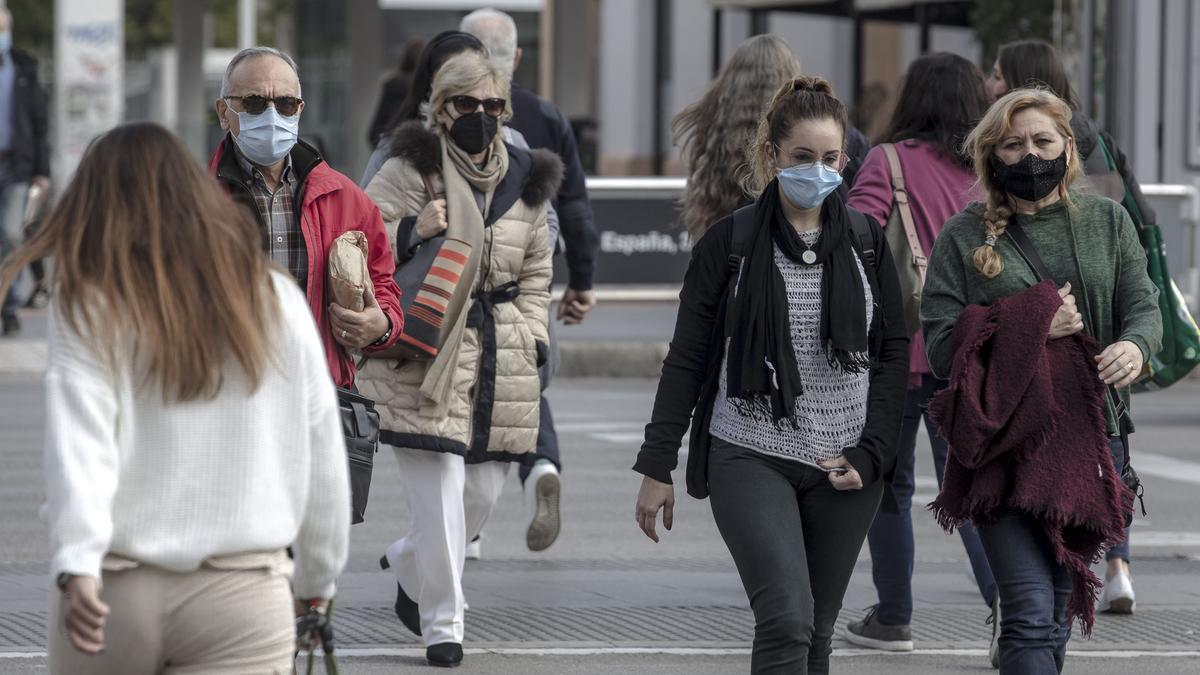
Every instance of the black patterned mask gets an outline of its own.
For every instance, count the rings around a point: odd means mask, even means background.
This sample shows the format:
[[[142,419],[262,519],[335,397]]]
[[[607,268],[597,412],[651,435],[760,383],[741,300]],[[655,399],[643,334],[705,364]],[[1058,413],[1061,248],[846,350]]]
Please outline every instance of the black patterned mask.
[[[1067,157],[1065,149],[1061,156],[1051,160],[1042,159],[1031,153],[1016,163],[1008,166],[994,154],[990,159],[993,180],[1008,193],[1020,199],[1031,202],[1036,202],[1044,198],[1060,184],[1067,170]]]

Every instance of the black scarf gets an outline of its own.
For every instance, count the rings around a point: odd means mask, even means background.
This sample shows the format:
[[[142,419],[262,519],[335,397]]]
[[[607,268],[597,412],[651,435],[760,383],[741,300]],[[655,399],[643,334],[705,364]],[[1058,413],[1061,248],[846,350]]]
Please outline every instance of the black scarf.
[[[810,250],[784,216],[777,179],[766,187],[755,206],[755,230],[743,259],[727,315],[726,334],[730,337],[727,374],[728,398],[768,403],[775,422],[794,419],[796,398],[804,393],[792,342],[786,285],[774,262],[774,243],[791,260],[803,265],[802,254]],[[835,191],[824,200],[821,212],[821,236],[812,250],[817,256],[813,264],[822,264],[820,339],[832,367],[847,373],[862,373],[869,369],[868,338],[863,282],[852,245],[853,236],[842,197]]]

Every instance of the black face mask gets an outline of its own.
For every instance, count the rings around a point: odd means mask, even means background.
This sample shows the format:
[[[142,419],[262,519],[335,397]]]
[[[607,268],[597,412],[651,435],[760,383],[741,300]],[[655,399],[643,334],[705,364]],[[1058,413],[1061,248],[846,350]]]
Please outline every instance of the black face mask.
[[[1067,170],[1067,156],[1065,150],[1058,158],[1051,160],[1044,160],[1031,153],[1013,165],[1007,165],[997,157],[993,155],[990,160],[993,178],[1000,187],[1017,198],[1034,203],[1045,197],[1060,184]]]
[[[499,125],[498,119],[487,115],[482,110],[468,114],[463,115],[453,122],[449,132],[452,139],[459,148],[471,155],[479,154],[485,150],[491,143],[498,131]]]

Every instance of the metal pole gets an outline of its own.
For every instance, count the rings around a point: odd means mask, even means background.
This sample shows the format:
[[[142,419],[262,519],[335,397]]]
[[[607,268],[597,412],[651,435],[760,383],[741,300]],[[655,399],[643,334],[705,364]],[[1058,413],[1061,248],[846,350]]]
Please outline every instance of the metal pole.
[[[914,8],[919,29],[919,51],[921,55],[925,55],[929,53],[931,48],[931,29],[929,17],[930,8],[924,3],[917,3]]]
[[[664,85],[667,78],[667,54],[671,48],[667,11],[667,0],[656,0],[654,17],[655,37],[653,111],[652,115],[653,123],[652,131],[653,153],[653,170],[655,175],[662,175],[664,168],[664,115],[665,107]]]
[[[722,46],[723,28],[723,11],[720,7],[713,9],[712,34],[712,52],[711,75],[714,79],[718,74],[723,62]]]
[[[257,0],[238,0],[238,45],[239,49],[256,46],[258,42],[257,37]]]

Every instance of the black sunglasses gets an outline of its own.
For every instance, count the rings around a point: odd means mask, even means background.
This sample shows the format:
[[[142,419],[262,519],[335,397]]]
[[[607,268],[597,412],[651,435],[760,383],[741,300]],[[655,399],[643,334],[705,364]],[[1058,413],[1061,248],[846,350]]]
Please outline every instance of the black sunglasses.
[[[273,103],[279,114],[290,117],[298,113],[302,98],[287,96],[269,98],[258,95],[249,96],[229,96],[223,97],[229,100],[236,100],[240,101],[245,112],[255,115],[263,113],[269,104]]]
[[[495,118],[499,118],[504,112],[506,105],[506,100],[502,98],[489,98],[481,100],[472,96],[466,95],[457,95],[449,98],[449,100],[454,106],[457,113],[461,115],[470,114],[477,111],[481,104],[486,115]]]

